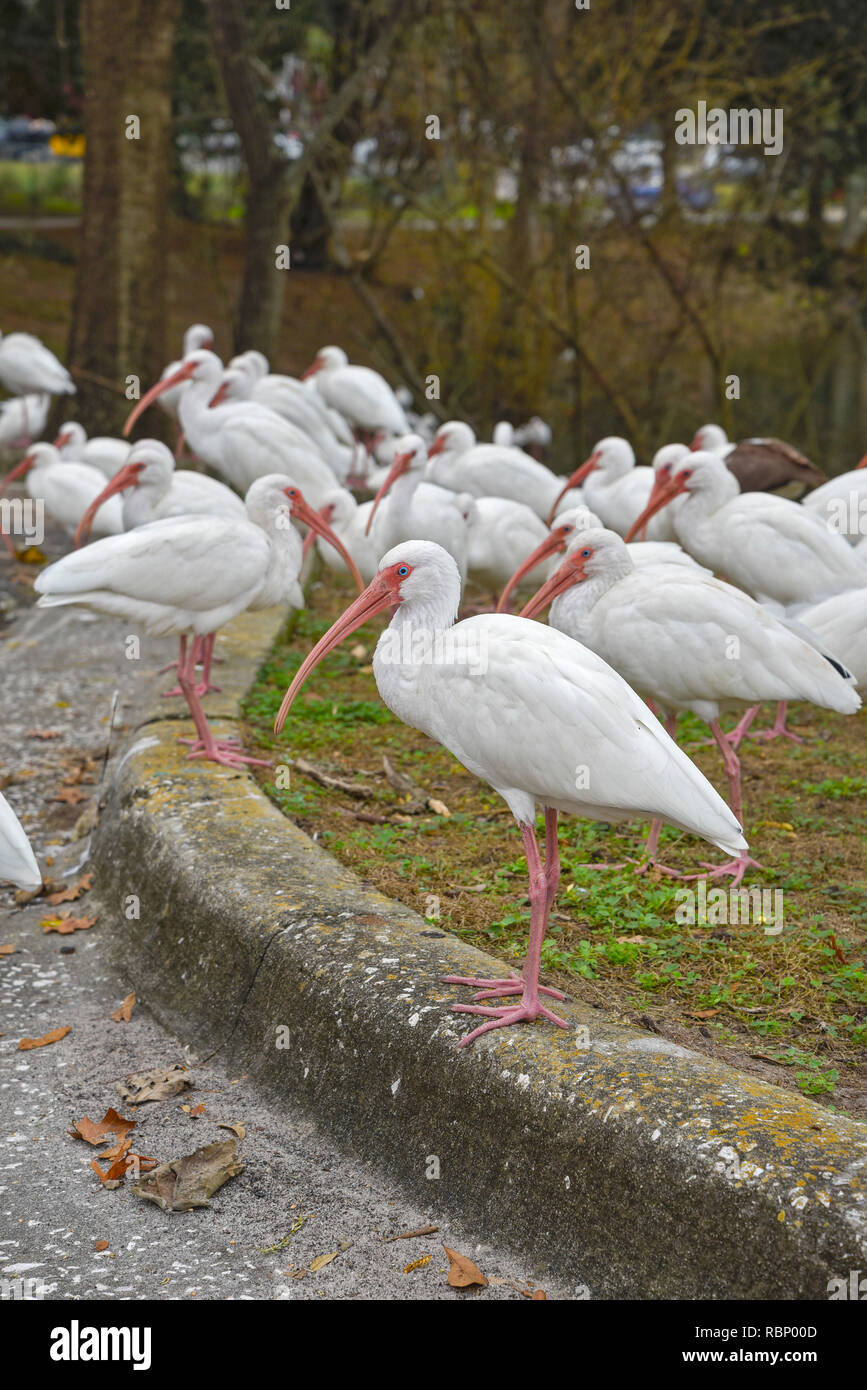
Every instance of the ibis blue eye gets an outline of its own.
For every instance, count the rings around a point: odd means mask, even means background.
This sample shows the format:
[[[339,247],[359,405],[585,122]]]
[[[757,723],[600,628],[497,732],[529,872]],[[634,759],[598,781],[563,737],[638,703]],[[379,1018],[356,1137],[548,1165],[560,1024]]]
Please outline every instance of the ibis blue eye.
[[[409,567],[405,565],[400,565],[397,570],[398,575],[402,577],[408,575],[409,571]]]
[[[592,550],[588,548],[582,549],[581,556],[583,558],[589,558],[592,554]]]

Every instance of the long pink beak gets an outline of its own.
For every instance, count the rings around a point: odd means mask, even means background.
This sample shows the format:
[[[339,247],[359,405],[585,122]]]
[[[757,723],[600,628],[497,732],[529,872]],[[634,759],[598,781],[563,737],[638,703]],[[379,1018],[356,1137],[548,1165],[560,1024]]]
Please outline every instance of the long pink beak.
[[[400,595],[392,580],[384,575],[378,574],[367,587],[319,641],[303,662],[284,697],[274,725],[277,735],[282,731],[286,718],[297,694],[309,674],[322,659],[341,643],[343,639],[379,612],[400,601]]]
[[[56,437],[52,445],[60,451],[69,441],[71,436],[62,430]]]
[[[680,473],[673,478],[664,478],[660,484],[661,469],[655,478],[650,498],[646,506],[632,525],[624,538],[627,543],[633,540],[638,533],[644,529],[650,519],[678,496],[686,490]]]
[[[25,475],[33,465],[34,459],[32,455],[28,453],[15,465],[5,477],[0,485],[0,494],[4,494],[10,483]]]
[[[209,403],[209,408],[213,408],[224,402],[227,396],[229,389],[229,383],[224,380],[220,385]]]
[[[317,358],[313,362],[302,374],[300,380],[307,380],[319,371],[323,365]]]
[[[445,451],[446,447],[445,439],[437,434],[428,449],[427,456],[429,459]]]
[[[548,524],[552,525],[559,504],[563,497],[571,488],[579,486],[591,472],[598,468],[598,454],[594,451],[584,463],[569,477],[556,498],[548,518]]]
[[[867,455],[865,455],[859,462],[856,466],[856,469],[864,468],[867,467]]]
[[[586,577],[583,566],[583,560],[576,556],[569,556],[537,591],[524,607],[519,616],[530,619],[543,610],[559,595]]]
[[[195,368],[195,364],[183,364],[177,371],[170,376],[159,381],[143,396],[130,413],[123,427],[122,433],[124,437],[128,437],[135,423],[142,413],[163,393],[173,387],[191,379]]]
[[[309,534],[318,534],[340,554],[353,578],[360,593],[364,591],[364,584],[355,562],[342,542],[328,524],[324,517],[305,500],[298,489],[293,489],[292,504],[292,514],[309,527]]]
[[[94,518],[101,507],[109,498],[137,484],[139,474],[143,465],[139,463],[127,463],[120,468],[103,490],[92,502],[83,514],[74,534],[73,543],[76,548],[89,538]]]
[[[302,554],[305,559],[312,546],[317,534],[312,528],[309,527],[303,542]],[[333,513],[333,505],[330,504],[321,508],[319,514],[326,523],[330,524]]]
[[[548,556],[565,550],[566,544],[566,538],[556,528],[546,537],[515,571],[504,588],[497,604],[496,612],[508,612],[508,602],[513,591],[520,583],[523,577],[530,572]]]
[[[374,500],[365,529],[365,535],[369,535],[375,515],[381,501],[386,495],[397,479],[406,471],[413,456],[410,451],[396,456],[389,472],[379,489]]]

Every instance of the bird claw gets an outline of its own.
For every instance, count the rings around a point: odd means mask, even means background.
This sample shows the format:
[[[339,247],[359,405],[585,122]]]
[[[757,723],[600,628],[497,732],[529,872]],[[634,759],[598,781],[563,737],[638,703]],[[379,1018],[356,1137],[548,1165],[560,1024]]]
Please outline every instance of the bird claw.
[[[513,975],[502,979],[487,979],[474,977],[442,976],[442,983],[466,985],[480,991],[473,996],[474,1001],[489,997],[504,997],[509,994],[521,993],[525,987],[521,976]],[[555,989],[538,985],[538,992],[559,1000],[565,1000],[566,995]]]
[[[727,875],[731,875],[733,879],[732,887],[738,886],[744,877],[747,869],[751,867],[762,870],[763,866],[744,852],[743,854],[731,859],[720,865],[715,865],[702,861],[702,868],[708,872],[686,875],[687,880],[703,878],[717,878]]]
[[[804,739],[796,734],[784,728],[770,728],[772,729],[759,730],[752,733],[748,733],[746,737],[759,741],[769,742],[779,738],[785,738],[795,743],[800,744],[804,744]]]
[[[208,746],[198,739],[180,738],[178,742],[190,746],[191,750],[187,755],[187,760],[199,759],[212,761],[220,765],[237,768],[242,768],[246,765],[270,766],[269,761],[242,754],[238,749],[238,739],[215,740]]]
[[[635,860],[630,859],[626,862],[634,864],[636,877],[652,872],[657,875],[661,875],[679,879],[686,877],[682,872],[664,865],[653,859]]]
[[[464,1047],[486,1032],[524,1022],[531,1022],[541,1017],[564,1029],[569,1027],[567,1022],[539,1003],[532,1005],[523,1003],[513,1006],[491,1007],[472,1004],[457,1004],[452,1006],[453,1011],[480,1015],[486,1017],[488,1021],[480,1025],[462,1038],[458,1047]]]

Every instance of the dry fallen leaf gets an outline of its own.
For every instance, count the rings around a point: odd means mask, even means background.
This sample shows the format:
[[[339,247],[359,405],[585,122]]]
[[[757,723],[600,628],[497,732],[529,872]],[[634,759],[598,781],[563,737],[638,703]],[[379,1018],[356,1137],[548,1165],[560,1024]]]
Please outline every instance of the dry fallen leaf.
[[[221,1128],[225,1128],[236,1135],[240,1139],[246,1138],[246,1129],[245,1125],[239,1122],[219,1122],[217,1127]]]
[[[445,818],[449,818],[451,815],[449,808],[440,800],[430,796],[427,801],[427,806],[432,812]]]
[[[532,1301],[541,1300],[547,1301],[547,1297],[546,1293],[542,1290],[538,1290],[532,1294]]]
[[[61,787],[55,796],[48,798],[51,802],[63,803],[72,805],[76,805],[89,799],[89,795],[78,788],[74,787]]]
[[[148,1101],[159,1101],[176,1095],[192,1086],[192,1082],[186,1074],[186,1069],[177,1063],[168,1068],[157,1068],[131,1074],[126,1079],[126,1083],[115,1083],[115,1088],[119,1091],[124,1103],[139,1105]]]
[[[63,734],[59,731],[47,730],[33,728],[26,731],[25,737],[39,739],[43,741],[62,738]]]
[[[56,932],[60,934],[71,934],[78,930],[85,930],[90,928],[97,922],[97,916],[89,917],[76,917],[69,914],[41,919],[40,924],[44,932]]]
[[[128,1140],[124,1150],[108,1169],[104,1170],[96,1159],[92,1159],[90,1166],[97,1175],[104,1186],[113,1188],[119,1185],[122,1179],[132,1170],[134,1177],[156,1167],[156,1160],[133,1152],[129,1150],[129,1144]],[[98,1157],[102,1159],[108,1156],[106,1151]]]
[[[699,1020],[709,1018],[718,1014],[719,1010],[715,1008],[701,1010],[688,1010],[684,1011],[688,1017]]]
[[[193,1153],[157,1167],[131,1189],[137,1195],[155,1202],[165,1211],[185,1211],[210,1205],[209,1198],[228,1180],[243,1171],[245,1165],[237,1156],[237,1140],[230,1139],[200,1148]]]
[[[316,1272],[330,1263],[341,1253],[339,1249],[325,1254],[319,1255],[312,1261],[308,1267],[310,1272]]]
[[[450,1286],[460,1288],[476,1285],[487,1286],[489,1281],[480,1270],[471,1260],[452,1249],[443,1245],[444,1250],[450,1262],[450,1267],[447,1281]]]
[[[615,938],[618,943],[635,944],[645,944],[649,939],[641,935],[620,935]]]
[[[107,1250],[109,1247],[109,1242],[106,1240],[98,1240],[93,1247],[95,1253],[101,1252]]]
[[[106,1142],[108,1135],[114,1135],[117,1141],[123,1141],[131,1129],[136,1127],[137,1121],[127,1120],[116,1112],[113,1108],[109,1108],[100,1122],[94,1122],[86,1116],[81,1120],[74,1123],[69,1132],[72,1137],[79,1138],[93,1145],[98,1145]]]
[[[432,1257],[429,1253],[411,1262],[404,1268],[404,1273],[408,1274],[419,1268],[426,1267],[430,1262]]]
[[[12,944],[0,946],[0,956],[7,956],[15,953],[16,947]]]
[[[18,1044],[18,1050],[29,1050],[50,1045],[65,1037],[71,1030],[70,1026],[57,1028],[35,1039],[27,1037],[20,1040]]]
[[[201,1103],[189,1111],[192,1118],[205,1116],[206,1112],[204,1103]]]
[[[117,1010],[113,1012],[111,1016],[112,1020],[118,1023],[123,1022],[129,1022],[136,1003],[136,994],[133,992],[126,996],[122,1003]]]
[[[91,872],[82,876],[75,885],[71,885],[49,895],[46,900],[51,906],[56,906],[61,903],[75,901],[92,887],[93,876]]]
[[[15,555],[16,560],[20,563],[32,565],[45,565],[47,562],[47,558],[43,552],[38,546],[33,545],[29,545],[16,550]]]

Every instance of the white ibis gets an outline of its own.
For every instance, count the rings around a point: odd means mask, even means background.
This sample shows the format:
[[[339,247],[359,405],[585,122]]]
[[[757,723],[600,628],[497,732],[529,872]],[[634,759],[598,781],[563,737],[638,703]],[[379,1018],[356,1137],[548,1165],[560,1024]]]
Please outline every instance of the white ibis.
[[[344,488],[336,488],[327,494],[319,510],[320,514],[351,556],[365,582],[369,582],[377,570],[379,559],[385,547],[380,545],[378,525],[373,524],[369,535],[366,528],[374,501],[367,501],[359,504],[353,494]],[[317,550],[325,565],[339,573],[347,573],[346,562],[325,537],[319,536],[316,540]]]
[[[825,475],[793,446],[776,438],[749,438],[736,443],[729,441],[726,432],[717,424],[707,424],[697,431],[690,446],[691,450],[714,453],[725,459],[726,465],[738,480],[741,491],[768,491],[798,499],[809,489],[817,487],[825,481]]]
[[[298,380],[285,375],[269,374],[258,376],[245,365],[229,365],[211,404],[212,409],[224,401],[253,400],[284,418],[314,444],[340,480],[344,481],[353,470],[358,448],[350,433],[348,443],[339,440],[332,423],[332,416],[321,397]],[[244,364],[247,354],[243,354],[236,362]]]
[[[599,517],[584,505],[564,510],[558,514],[551,528],[547,530],[539,543],[510,576],[496,606],[499,612],[507,612],[511,595],[518,586],[533,575],[538,567],[554,556],[564,552],[576,533],[602,526]],[[649,541],[629,544],[628,548],[633,564],[639,567],[649,564],[669,563],[683,565],[702,573],[710,573],[694,561],[677,543],[670,542]]]
[[[629,547],[612,531],[599,528],[574,533],[564,561],[521,612],[531,617],[551,603],[549,624],[586,645],[611,664],[637,692],[665,709],[672,738],[677,714],[688,709],[707,722],[724,759],[733,813],[743,825],[740,761],[719,724],[720,711],[748,706],[754,715],[760,702],[803,700],[850,715],[862,704],[840,665],[827,658],[743,592],[698,569],[664,563],[635,567]],[[712,877],[731,874],[736,885],[753,862],[744,849],[724,865],[707,866]],[[655,863],[661,820],[653,824],[647,848],[648,862]]]
[[[513,425],[508,420],[502,420],[495,423],[492,433],[492,437],[491,442],[495,445],[501,447],[513,447],[515,443],[515,431]]]
[[[761,492],[741,493],[736,480],[719,456],[697,451],[662,484],[655,499],[632,525],[626,539],[630,539],[653,514],[683,495],[686,499],[674,514],[674,527],[680,544],[694,557],[774,611],[793,613],[800,607],[849,588],[867,585],[867,564],[841,536],[829,532],[822,520],[788,499]]]
[[[50,395],[46,393],[33,393],[0,402],[0,449],[14,449],[27,448],[44,430],[51,401]]]
[[[189,354],[200,349],[212,349],[214,340],[213,332],[206,324],[194,323],[187,328],[183,338],[182,359],[171,362],[162,370],[160,381],[166,381],[170,377],[174,376]],[[174,386],[168,387],[160,394],[159,401],[161,408],[174,417],[177,416],[181,397],[187,388],[187,381],[180,381]]]
[[[468,571],[470,578],[489,592],[497,595],[516,570],[547,538],[548,530],[539,516],[525,504],[501,497],[472,498],[466,514]],[[527,582],[538,585],[544,575],[531,570]]]
[[[26,487],[30,498],[43,501],[46,512],[59,523],[69,536],[73,535],[86,511],[105,487],[105,475],[98,469],[87,464],[62,458],[55,446],[41,442],[32,445],[26,454],[4,479],[0,492],[4,492],[12,481],[26,476]],[[116,499],[102,510],[94,529],[97,535],[104,537],[117,535],[123,528],[120,502]]]
[[[623,535],[648,502],[653,488],[654,471],[651,467],[636,467],[634,451],[627,440],[618,436],[609,436],[599,441],[585,461],[566,481],[554,507],[562,507],[561,498],[570,487],[582,487],[582,499],[601,519],[603,525]],[[648,528],[648,540],[671,541],[674,537],[669,516],[655,520]]]
[[[393,464],[377,493],[366,523],[366,534],[370,534],[374,525],[379,524],[375,537],[381,553],[402,541],[421,539],[437,542],[451,554],[457,564],[462,584],[465,580],[467,569],[467,527],[458,497],[447,489],[441,489],[422,481],[427,465],[427,447],[420,435],[409,433],[399,437]],[[386,495],[388,499],[384,512],[377,513]]]
[[[456,492],[468,492],[477,497],[506,497],[525,504],[544,520],[549,516],[562,489],[562,479],[525,452],[512,446],[478,443],[471,427],[464,422],[453,420],[440,425],[428,451],[428,480]],[[570,497],[563,497],[559,506],[575,505],[581,501],[580,493]]]
[[[837,654],[854,676],[858,690],[867,694],[867,587],[840,593],[802,611],[798,621],[817,636],[823,645]]]
[[[542,455],[551,446],[553,435],[551,427],[545,420],[538,416],[532,416],[529,420],[515,429],[514,434],[514,443],[528,452],[534,457],[541,460]]]
[[[90,505],[80,521],[74,538],[76,546],[88,537],[95,516],[110,498],[122,495],[122,524],[125,531],[167,517],[193,514],[210,515],[241,519],[247,515],[245,505],[240,497],[224,484],[205,475],[189,470],[176,471],[172,452],[158,440],[143,439],[131,447],[126,461]]]
[[[472,1003],[455,1005],[456,1012],[480,1014],[486,1021],[462,1038],[462,1047],[487,1031],[543,1017],[564,1028],[567,1024],[542,1003],[540,995],[563,997],[539,984],[540,952],[559,877],[557,818],[559,811],[606,822],[658,815],[736,855],[746,846],[739,824],[714,788],[665,732],[646,705],[609,665],[563,633],[510,615],[484,614],[454,623],[461,597],[460,578],[454,559],[436,543],[416,540],[399,545],[382,556],[376,577],[307,655],[286,693],[274,726],[279,734],[296,695],[315,666],[347,636],[381,610],[395,607],[390,625],[379,639],[372,664],[380,697],[399,719],[444,745],[467,769],[501,794],[519,825],[528,865],[531,912],[528,953],[521,976],[489,980],[449,975],[447,982],[469,985],[479,991]],[[546,861],[543,868],[535,831],[537,806],[545,811]],[[520,995],[518,1002],[495,1007],[481,1001]]]
[[[12,883],[21,888],[31,890],[41,887],[42,876],[28,838],[12,808],[0,792],[0,881]]]
[[[867,533],[867,455],[854,468],[825,482],[802,499],[802,506],[812,513],[821,517],[829,529],[842,535],[853,544],[858,544]]]
[[[381,375],[370,368],[349,364],[347,355],[341,348],[330,345],[320,349],[313,362],[303,375],[301,380],[312,380],[327,404],[338,412],[350,423],[359,439],[367,444],[380,432],[390,435],[405,435],[409,428],[406,415],[393,390]]]
[[[31,393],[55,395],[75,394],[76,389],[70,374],[53,353],[34,335],[16,332],[0,337],[0,381],[12,395],[19,396]]]
[[[102,436],[89,437],[81,424],[75,421],[67,421],[61,427],[53,443],[63,458],[85,463],[100,470],[108,478],[113,477],[120,467],[125,463],[131,447],[128,441],[114,437]]]
[[[280,473],[256,480],[247,493],[245,519],[198,515],[169,517],[73,552],[41,572],[35,582],[40,607],[78,605],[109,616],[121,617],[152,635],[177,635],[180,639],[178,678],[198,734],[189,757],[206,759],[233,767],[261,761],[241,754],[233,742],[214,739],[200,702],[201,690],[195,685],[195,651],[188,638],[206,638],[206,667],[217,629],[245,610],[288,602],[296,607],[304,606],[298,579],[302,561],[302,539],[290,520],[295,517],[325,534],[327,529],[290,479]]]
[[[314,445],[286,420],[253,401],[228,402],[208,408],[220,385],[223,369],[218,357],[201,348],[190,354],[173,375],[161,380],[142,397],[126,421],[123,434],[128,435],[135,421],[148,406],[168,389],[183,382],[190,383],[179,403],[179,422],[195,455],[222,475],[238,491],[244,494],[258,477],[281,471],[294,480],[314,506],[320,506],[324,495],[336,485],[335,475]]]

